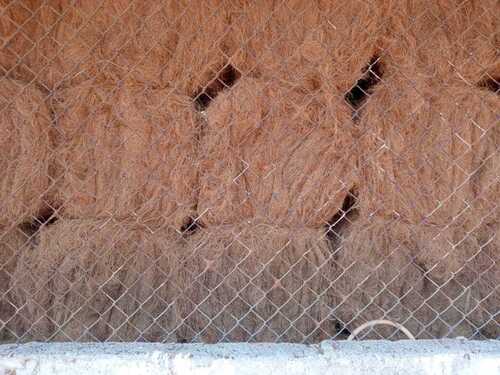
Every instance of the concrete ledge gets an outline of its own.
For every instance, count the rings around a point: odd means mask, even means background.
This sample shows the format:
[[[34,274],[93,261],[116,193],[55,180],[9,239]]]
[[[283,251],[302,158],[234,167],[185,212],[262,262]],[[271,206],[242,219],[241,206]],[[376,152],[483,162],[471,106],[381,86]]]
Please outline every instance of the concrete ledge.
[[[417,374],[462,375],[500,375],[500,341],[482,341],[448,340],[430,341],[422,340],[393,342],[381,341],[326,341],[318,345],[274,344],[221,344],[213,345],[191,344],[151,344],[131,343],[83,344],[65,343],[10,345],[0,346],[0,375],[20,375],[37,374],[42,375],[119,374],[224,375],[229,374],[248,375],[252,374],[265,375],[285,374],[289,375],[308,374],[324,375],[329,374],[356,375],[397,374],[412,375]]]

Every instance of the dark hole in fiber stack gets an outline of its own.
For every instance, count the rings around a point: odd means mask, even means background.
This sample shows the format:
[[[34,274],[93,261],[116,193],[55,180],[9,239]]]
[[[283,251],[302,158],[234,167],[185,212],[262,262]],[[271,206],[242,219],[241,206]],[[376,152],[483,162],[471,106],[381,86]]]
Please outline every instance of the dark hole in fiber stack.
[[[342,208],[330,219],[327,232],[327,236],[330,240],[336,249],[338,244],[342,241],[342,237],[345,230],[352,222],[356,218],[358,213],[356,205],[358,199],[356,189],[351,189],[348,193],[346,197],[343,202]]]
[[[500,77],[497,77],[493,78],[489,78],[482,81],[477,85],[481,88],[483,88],[489,90],[496,94],[500,94]]]
[[[24,223],[20,226],[22,231],[29,235],[32,235],[36,233],[43,227],[56,223],[58,219],[56,209],[49,207],[40,212],[36,218],[35,216],[31,222]]]
[[[350,330],[346,328],[344,324],[339,321],[336,321],[335,326],[336,331],[338,332],[335,337],[337,340],[347,339],[351,334]]]
[[[185,220],[185,223],[180,229],[183,236],[189,236],[195,233],[198,229],[202,228],[202,227],[197,221],[197,219],[194,219],[190,217]]]
[[[232,65],[226,65],[210,83],[205,87],[199,90],[194,97],[195,104],[197,110],[202,111],[206,109],[209,105],[211,101],[215,99],[220,92],[233,86],[237,80],[242,76]]]
[[[363,105],[373,90],[374,86],[380,82],[382,77],[382,67],[380,61],[380,57],[376,56],[371,59],[371,60],[365,69],[362,77],[357,81],[356,85],[352,87],[350,91],[345,94],[344,98],[351,106],[353,110],[353,118],[356,120],[359,116],[358,112],[362,109]]]

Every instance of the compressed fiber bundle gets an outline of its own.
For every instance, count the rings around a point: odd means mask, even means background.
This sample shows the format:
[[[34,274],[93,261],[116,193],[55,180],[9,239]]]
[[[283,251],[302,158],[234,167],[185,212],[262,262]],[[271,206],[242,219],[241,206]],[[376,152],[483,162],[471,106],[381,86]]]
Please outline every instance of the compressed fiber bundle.
[[[254,77],[276,78],[281,79],[293,85],[301,85],[312,91],[318,86],[329,88],[333,87],[343,92],[348,91],[362,75],[363,69],[378,52],[379,39],[385,31],[386,15],[391,7],[392,1],[386,0],[353,1],[347,0],[296,0],[284,2],[271,0],[248,1],[243,0],[231,3],[230,12],[231,31],[226,34],[224,47],[232,65],[243,75],[250,75]]]
[[[421,81],[411,82],[387,79],[379,85],[363,109],[360,126],[362,130],[360,164],[360,194],[364,195],[360,209],[368,214],[399,217],[413,224],[423,223],[445,225],[455,221],[459,222],[468,215],[480,216],[488,214],[500,195],[500,186],[498,182],[500,135],[498,123],[498,110],[500,102],[498,96],[488,91],[459,85],[436,87]]]
[[[170,85],[178,87],[184,94],[192,95],[214,77],[223,64],[223,57],[216,45],[225,28],[223,11],[219,11],[221,0],[198,2],[194,6],[188,1],[89,0],[44,0],[37,18],[39,29],[45,30],[39,39],[36,58],[29,61],[41,81],[47,88],[66,87],[98,76],[118,80],[129,79],[160,88]]]
[[[23,82],[4,78],[0,82],[0,151],[0,224],[14,224],[32,220],[46,205],[50,185],[49,170],[49,164],[53,151],[50,134],[52,125],[51,115],[45,101],[43,93],[36,88]]]
[[[442,82],[457,81],[464,81],[470,84],[476,84],[485,79],[500,77],[500,62],[498,51],[500,44],[500,20],[498,16],[500,9],[498,0],[439,0],[430,2],[425,0],[399,1],[394,11],[390,14],[391,32],[387,34],[385,56],[387,54],[388,70],[401,71],[412,77],[428,77]]]
[[[198,119],[190,98],[175,94],[169,89],[153,89],[138,85],[117,85],[104,83],[97,85],[89,83],[58,91],[55,95],[55,103],[58,133],[57,142],[58,155],[59,187],[57,194],[62,216],[73,218],[95,218],[111,216],[118,218],[134,215],[145,220],[155,220],[161,217],[177,228],[182,227],[191,214],[196,202],[196,154]]]
[[[10,295],[10,287],[9,285],[11,277],[15,269],[18,257],[27,247],[31,246],[29,237],[16,227],[6,227],[0,227],[0,343],[5,343],[6,341],[15,340],[18,333],[15,328],[15,322],[16,306]]]
[[[332,308],[330,278],[332,274],[330,268],[334,266],[331,249],[324,233],[320,230],[301,228],[280,228],[263,224],[249,222],[242,224],[211,227],[201,230],[188,238],[184,255],[179,262],[175,279],[182,288],[178,303],[179,317],[183,322],[180,332],[187,341],[199,341],[210,343],[229,341],[258,342],[314,342],[334,336],[336,330],[335,321],[329,319]]]
[[[197,208],[202,223],[214,225],[236,223],[247,219],[277,225],[321,227],[340,209],[347,193],[353,184],[354,140],[350,113],[347,104],[337,96],[317,93],[309,95],[272,80],[268,81],[243,77],[232,89],[222,93],[213,101],[207,110],[207,123],[204,129],[200,149],[200,189]]]
[[[418,338],[435,338],[464,336],[468,338],[494,338],[498,331],[491,322],[494,318],[495,300],[495,287],[498,283],[498,267],[495,262],[479,264],[493,251],[477,245],[479,239],[472,234],[455,243],[450,240],[459,232],[460,228],[418,226],[379,217],[369,217],[355,222],[344,237],[342,244],[336,254],[336,262],[340,275],[332,287],[341,301],[332,313],[351,330],[368,321],[378,319],[388,319],[403,325]],[[389,338],[400,337],[393,328],[378,327],[364,338]],[[497,254],[493,259],[498,260]]]
[[[176,316],[172,304],[176,294],[175,285],[171,277],[172,267],[175,263],[175,255],[184,243],[179,234],[164,227],[159,229],[131,221],[95,220],[66,220],[42,229],[40,233],[40,243],[33,250],[24,252],[18,262],[11,284],[19,309],[17,323],[25,338],[39,340],[82,341],[175,341]]]

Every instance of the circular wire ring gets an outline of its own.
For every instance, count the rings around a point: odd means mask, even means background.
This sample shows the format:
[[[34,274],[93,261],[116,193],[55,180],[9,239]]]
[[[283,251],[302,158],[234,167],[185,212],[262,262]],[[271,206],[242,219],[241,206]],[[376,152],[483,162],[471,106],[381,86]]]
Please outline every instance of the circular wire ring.
[[[402,325],[398,323],[393,322],[389,320],[373,320],[368,322],[367,322],[356,328],[350,335],[347,339],[348,341],[352,341],[360,332],[367,328],[370,328],[377,325],[388,325],[396,328],[403,332],[409,339],[414,340],[415,340],[415,338],[409,330]]]

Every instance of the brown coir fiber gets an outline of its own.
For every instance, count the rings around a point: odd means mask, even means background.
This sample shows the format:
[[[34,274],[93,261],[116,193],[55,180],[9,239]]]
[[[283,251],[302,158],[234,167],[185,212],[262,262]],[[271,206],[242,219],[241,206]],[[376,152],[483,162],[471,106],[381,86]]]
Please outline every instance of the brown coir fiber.
[[[168,229],[156,229],[132,221],[80,220],[66,220],[41,230],[39,245],[31,251],[24,252],[18,262],[17,268],[11,283],[19,307],[18,324],[25,337],[38,340],[85,341],[175,341],[175,314],[172,304],[176,292],[171,275],[174,260],[173,255],[182,247],[183,241],[177,233]]]
[[[196,138],[198,129],[197,116],[193,108],[190,98],[174,94],[170,89],[152,89],[142,86],[116,86],[112,84],[91,85],[87,84],[57,92],[55,102],[58,133],[58,169],[61,173],[58,195],[62,216],[74,218],[124,217],[134,215],[146,220],[163,218],[177,228],[181,227],[195,205],[196,179]]]
[[[497,206],[492,216],[497,216],[494,220],[483,220],[481,224],[476,227],[472,234],[476,239],[477,246],[470,262],[471,266],[464,267],[463,272],[463,276],[458,274],[456,278],[460,285],[474,285],[473,294],[470,290],[466,295],[468,304],[465,307],[469,313],[472,322],[481,327],[480,333],[483,337],[496,339],[500,336],[500,325],[498,321],[498,306],[500,306],[500,295],[498,288],[500,277],[500,211]]]
[[[329,88],[335,87],[343,92],[348,91],[360,77],[363,69],[377,52],[378,41],[385,29],[385,17],[391,6],[391,0],[352,1],[348,0],[295,0],[286,2],[270,0],[248,1],[231,1],[230,14],[231,29],[225,38],[225,47],[231,64],[244,75],[268,78],[281,79],[291,84],[304,86],[311,90],[319,85]]]
[[[213,101],[207,111],[207,122],[201,143],[200,188],[198,207],[202,222],[208,224],[228,224],[250,219],[275,225],[306,226],[319,227],[326,223],[341,207],[344,198],[352,185],[353,140],[351,118],[347,104],[337,96],[317,93],[309,95],[272,80],[266,82],[258,79],[243,78],[232,89],[221,94]]]
[[[49,174],[49,163],[53,149],[51,143],[50,134],[52,123],[51,116],[41,91],[32,86],[19,81],[2,78],[0,82],[0,200],[0,223],[19,223],[25,221],[31,221],[43,207],[50,183]]]
[[[179,304],[179,317],[184,321],[180,331],[185,340],[211,343],[224,341],[265,342],[287,341],[292,342],[315,342],[335,335],[335,322],[328,317],[332,307],[330,284],[333,264],[331,249],[322,231],[303,228],[279,228],[269,225],[249,222],[244,224],[211,227],[196,233],[188,239],[186,250],[174,279],[182,288]]]
[[[437,235],[433,235],[433,248],[424,254],[420,254],[419,260],[427,271],[427,275],[432,282],[428,284],[424,294],[428,299],[429,306],[446,317],[452,314],[458,316],[453,320],[447,322],[457,324],[468,328],[468,336],[475,334],[477,338],[497,338],[500,333],[500,327],[493,317],[497,314],[500,301],[497,288],[500,278],[500,272],[499,267],[500,255],[499,227],[498,222],[489,222],[482,218],[476,218],[473,222],[475,226],[472,230],[464,228],[463,226],[453,227],[443,230]]]
[[[65,87],[99,76],[116,80],[128,79],[160,88],[170,85],[175,86],[185,94],[191,95],[210,80],[223,65],[222,56],[218,47],[218,40],[226,27],[220,0],[213,0],[193,3],[187,0],[178,1],[132,0],[45,0],[36,15],[38,26],[36,34],[37,48],[29,62],[31,69],[37,73],[37,77],[47,88]]]
[[[30,67],[30,63],[35,57],[37,36],[36,32],[38,28],[36,20],[38,12],[40,11],[42,1],[38,0],[0,0],[0,36],[1,40],[0,55],[0,75],[15,78],[23,77],[27,81],[33,79],[34,73]]]
[[[500,9],[498,0],[438,0],[434,1],[420,0],[406,0],[397,2],[397,6],[390,15],[392,29],[387,38],[386,62],[390,66],[389,70],[400,71],[411,77],[426,77],[443,82],[456,81],[465,81],[470,84],[476,84],[484,79],[500,77],[500,59],[498,53],[500,45],[500,20],[498,16]]]
[[[366,321],[377,319],[388,319],[402,324],[418,338],[431,338],[464,336],[470,338],[494,338],[498,333],[498,327],[485,326],[494,314],[495,304],[499,302],[495,294],[495,287],[498,283],[498,273],[493,262],[498,260],[498,247],[493,249],[492,241],[486,242],[474,233],[466,233],[463,228],[410,225],[400,221],[373,217],[360,220],[351,227],[335,257],[341,275],[333,286],[341,302],[334,312],[335,317],[343,321],[350,331]],[[398,337],[393,328],[377,328],[365,338]],[[490,256],[493,261],[484,262]],[[485,243],[492,247],[487,250]]]
[[[16,339],[16,334],[18,333],[15,329],[15,322],[16,306],[10,295],[9,289],[9,285],[11,277],[15,269],[18,258],[25,248],[30,246],[30,242],[28,236],[24,235],[17,227],[0,227],[0,343]]]
[[[462,224],[430,228],[420,227],[423,233],[420,240],[432,245],[426,250],[422,249],[417,255],[417,260],[426,272],[426,275],[431,282],[427,283],[423,294],[428,300],[428,305],[438,312],[444,312],[445,317],[452,313],[456,315],[454,322],[462,327],[468,327],[469,337],[474,334],[476,338],[497,338],[500,334],[500,327],[494,317],[497,313],[500,300],[500,296],[497,289],[500,279],[500,219],[500,210],[491,201],[489,210],[475,211],[469,212]]]
[[[411,82],[387,79],[375,91],[364,108],[360,127],[364,133],[362,137],[361,174],[360,192],[364,196],[360,207],[367,214],[376,213],[383,216],[395,216],[414,224],[422,223],[444,225],[461,221],[468,216],[483,217],[492,209],[492,203],[498,201],[500,190],[498,182],[500,131],[498,124],[498,110],[500,102],[498,96],[490,92],[464,86],[428,86],[421,81]]]

